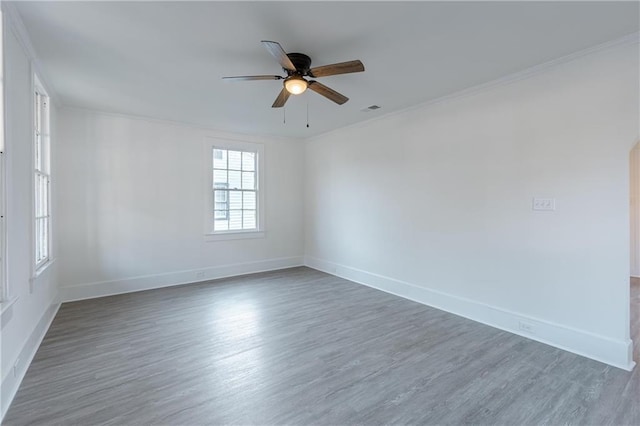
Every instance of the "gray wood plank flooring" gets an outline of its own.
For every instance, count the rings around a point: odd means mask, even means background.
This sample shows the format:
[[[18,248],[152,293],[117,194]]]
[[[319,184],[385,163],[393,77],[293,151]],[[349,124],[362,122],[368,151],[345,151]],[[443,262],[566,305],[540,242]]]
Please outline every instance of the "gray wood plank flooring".
[[[397,424],[593,424],[640,425],[640,367],[631,373],[307,268],[297,268],[203,283],[63,304],[39,350],[3,423],[7,424],[124,425],[144,424],[177,425],[222,424],[296,425]],[[640,280],[633,283],[633,324],[636,341],[640,341]]]

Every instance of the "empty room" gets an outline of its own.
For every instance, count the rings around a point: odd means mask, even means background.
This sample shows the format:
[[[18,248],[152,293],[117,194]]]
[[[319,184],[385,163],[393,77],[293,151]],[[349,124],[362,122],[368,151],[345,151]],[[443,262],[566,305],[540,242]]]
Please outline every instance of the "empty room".
[[[267,1],[2,1],[0,66],[0,418],[3,425],[567,425],[640,425],[640,222],[640,1],[271,2]]]

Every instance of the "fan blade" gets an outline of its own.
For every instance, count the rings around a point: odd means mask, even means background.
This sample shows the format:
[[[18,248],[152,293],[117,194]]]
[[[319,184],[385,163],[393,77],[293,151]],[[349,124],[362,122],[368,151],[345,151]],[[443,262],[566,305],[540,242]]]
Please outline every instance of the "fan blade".
[[[349,98],[322,84],[316,81],[309,81],[308,88],[338,104],[341,105],[347,102]]]
[[[225,77],[221,78],[224,80],[231,81],[239,81],[262,80],[278,80],[283,79],[283,77],[276,75],[259,75],[255,76],[241,76]]]
[[[272,108],[279,108],[284,106],[288,99],[290,95],[286,88],[283,88],[274,102],[272,106]]]
[[[309,71],[309,75],[314,78],[330,76],[334,75],[350,73],[361,72],[365,71],[364,66],[360,60],[351,61],[327,65],[313,68]]]
[[[269,52],[278,62],[284,69],[291,71],[296,71],[295,66],[279,43],[272,41],[263,41],[262,42],[265,47]]]

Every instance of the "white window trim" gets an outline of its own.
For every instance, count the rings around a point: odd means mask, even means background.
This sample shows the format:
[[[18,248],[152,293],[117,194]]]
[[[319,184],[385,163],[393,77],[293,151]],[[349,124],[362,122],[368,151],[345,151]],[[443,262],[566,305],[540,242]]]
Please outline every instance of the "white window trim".
[[[265,238],[265,231],[259,231],[251,230],[249,231],[221,231],[214,233],[205,234],[204,238],[205,242],[226,241],[230,240],[251,239]]]
[[[265,238],[265,190],[264,167],[264,144],[235,140],[210,137],[206,137],[203,146],[203,154],[204,180],[203,191],[205,203],[204,208],[204,242],[224,241],[242,239]],[[256,171],[257,183],[257,229],[250,230],[213,231],[213,214],[214,196],[212,187],[213,179],[213,147],[223,149],[245,151],[252,151],[257,153]]]
[[[31,232],[31,251],[32,273],[30,281],[32,283],[50,267],[54,263],[52,238],[53,221],[52,202],[52,166],[51,155],[52,149],[51,142],[51,99],[46,90],[35,73],[33,73],[31,96],[35,96],[36,91],[46,96],[48,100],[48,113],[46,125],[47,151],[49,185],[48,196],[49,215],[48,226],[48,237],[47,241],[48,247],[48,254],[47,259],[36,264],[35,260],[36,240],[36,222],[35,217],[36,209],[35,192],[33,192],[32,197]],[[35,108],[32,107],[32,145],[31,143],[32,150],[31,154],[32,162],[31,185],[32,191],[34,191],[36,170],[34,146],[35,147],[35,116]]]

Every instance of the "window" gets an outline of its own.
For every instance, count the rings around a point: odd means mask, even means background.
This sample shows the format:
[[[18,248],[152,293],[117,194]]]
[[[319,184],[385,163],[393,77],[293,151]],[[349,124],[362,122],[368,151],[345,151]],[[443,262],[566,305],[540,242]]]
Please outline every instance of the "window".
[[[34,217],[34,255],[35,269],[37,270],[48,262],[50,258],[50,157],[49,143],[49,99],[36,78],[34,101]]]
[[[257,213],[258,207],[257,152],[232,150],[214,147],[213,153],[214,226],[212,231],[217,232],[258,230],[258,220]]]
[[[264,177],[264,145],[257,143],[207,137],[203,146],[203,161],[206,183],[203,187],[205,200],[204,207],[205,241],[215,241],[264,237],[265,226],[264,213],[265,182]]]

